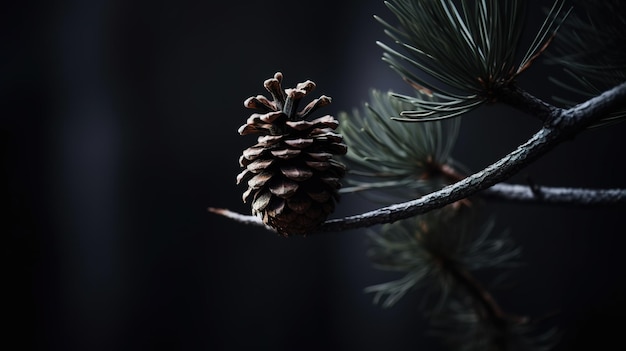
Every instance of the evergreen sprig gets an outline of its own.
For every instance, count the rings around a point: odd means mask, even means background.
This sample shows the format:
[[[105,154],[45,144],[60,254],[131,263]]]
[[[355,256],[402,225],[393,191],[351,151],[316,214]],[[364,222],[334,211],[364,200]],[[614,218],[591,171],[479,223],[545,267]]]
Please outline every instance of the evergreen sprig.
[[[452,167],[461,168],[450,156],[458,135],[460,119],[416,124],[400,123],[394,119],[400,118],[401,112],[413,106],[405,101],[394,98],[394,93],[371,89],[370,100],[361,110],[355,108],[351,113],[343,112],[338,115],[340,125],[339,130],[344,137],[344,141],[352,146],[341,159],[348,168],[348,174],[345,180],[350,186],[341,189],[342,193],[360,192],[383,202],[390,202],[391,195],[395,195],[395,200],[406,200],[438,189],[457,180]]]
[[[374,294],[374,302],[386,307],[392,306],[407,293],[414,289],[427,286],[431,289],[430,293],[439,295],[439,303],[443,304],[454,291],[458,293],[460,289],[452,289],[459,286],[458,272],[465,271],[508,266],[515,263],[520,254],[520,248],[515,246],[506,232],[495,235],[493,231],[493,220],[488,221],[482,228],[477,228],[473,218],[474,214],[467,208],[448,207],[420,216],[385,225],[378,231],[369,231],[370,247],[368,254],[377,269],[406,273],[400,279],[368,287],[365,291]]]
[[[432,333],[439,336],[455,349],[464,350],[542,350],[551,345],[553,330],[541,335],[531,335],[530,318],[506,315],[490,294],[470,272],[486,269],[514,267],[520,265],[521,248],[512,241],[506,230],[497,234],[494,230],[495,222],[492,217],[479,228],[475,209],[448,207],[424,215],[386,225],[378,232],[369,231],[370,249],[368,253],[376,268],[389,271],[404,272],[404,276],[396,280],[367,287],[364,291],[374,294],[374,301],[387,308],[393,306],[410,291],[420,290],[424,312],[433,327]]]
[[[524,1],[509,1],[487,0],[478,1],[426,0],[395,0],[385,3],[399,21],[399,29],[378,17],[374,17],[386,28],[385,33],[403,49],[403,53],[379,42],[384,51],[383,59],[411,85],[423,94],[416,97],[404,96],[405,100],[421,108],[403,112],[402,116],[408,121],[445,119],[461,115],[474,109],[485,102],[497,100],[500,88],[510,85],[516,77],[530,66],[551,40],[563,19],[569,11],[565,9],[565,0],[555,0],[549,14],[522,58],[518,58],[517,48],[524,30]],[[434,100],[423,96],[435,96]]]

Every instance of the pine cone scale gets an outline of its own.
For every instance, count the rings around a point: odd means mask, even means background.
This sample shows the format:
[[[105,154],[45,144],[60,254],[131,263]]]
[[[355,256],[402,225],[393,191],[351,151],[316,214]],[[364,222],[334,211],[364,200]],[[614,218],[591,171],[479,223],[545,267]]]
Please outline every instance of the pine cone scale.
[[[313,172],[310,170],[305,168],[292,166],[280,167],[281,173],[287,178],[291,180],[298,181],[303,181],[308,179],[313,176]]]
[[[314,143],[314,139],[312,138],[299,138],[297,139],[286,140],[283,142],[289,146],[294,147],[299,149],[303,149],[308,147]]]
[[[268,167],[275,162],[275,159],[256,159],[247,165],[246,168],[253,173],[258,173],[262,171]]]
[[[263,186],[273,177],[274,173],[268,171],[264,171],[254,176],[249,180],[248,181],[248,186],[251,188],[255,189],[259,189]]]
[[[294,182],[281,181],[269,186],[269,189],[272,194],[285,199],[289,198],[295,194],[299,187],[298,183]]]
[[[271,153],[274,156],[281,159],[290,159],[295,157],[301,154],[301,150],[295,149],[284,149],[280,150],[272,150]]]

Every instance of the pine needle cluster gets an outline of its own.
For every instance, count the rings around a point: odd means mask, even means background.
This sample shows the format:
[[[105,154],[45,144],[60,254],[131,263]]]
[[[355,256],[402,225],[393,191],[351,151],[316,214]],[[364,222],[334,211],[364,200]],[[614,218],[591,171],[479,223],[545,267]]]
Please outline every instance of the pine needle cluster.
[[[521,248],[514,243],[507,231],[496,232],[493,217],[480,226],[473,208],[449,206],[425,215],[385,225],[380,231],[368,231],[370,244],[369,257],[377,269],[405,274],[398,279],[368,287],[364,291],[374,294],[374,302],[388,308],[410,293],[422,300],[422,313],[429,317],[432,327],[431,332],[461,350],[534,350],[530,346],[544,345],[544,336],[531,336],[532,329],[527,318],[507,316],[491,298],[488,291],[473,277],[474,272],[487,270],[491,271],[509,269],[520,265]],[[509,348],[500,348],[507,344]]]
[[[462,115],[485,103],[497,100],[501,90],[511,85],[520,73],[525,71],[542,52],[551,40],[569,9],[565,7],[565,1],[557,0],[531,43],[521,58],[518,52],[522,34],[525,30],[525,1],[502,1],[497,0],[457,1],[450,0],[433,1],[394,0],[386,3],[398,20],[398,27],[376,17],[385,28],[386,34],[399,46],[398,50],[379,42],[385,52],[383,58],[410,85],[427,96],[435,96],[434,100],[421,96],[405,98],[422,107],[418,110],[402,112],[402,116],[409,120],[438,120]]]
[[[515,245],[506,231],[496,235],[494,231],[495,221],[491,219],[479,227],[473,210],[466,207],[449,207],[424,215],[386,225],[379,231],[369,231],[368,236],[370,243],[369,257],[378,269],[407,273],[404,277],[398,280],[368,287],[366,291],[375,294],[374,300],[386,307],[390,307],[409,291],[422,286],[439,286],[441,300],[445,301],[453,292],[453,288],[458,282],[454,275],[463,270],[475,271],[483,269],[508,268],[518,265],[521,249]],[[432,284],[433,279],[437,284]]]
[[[403,110],[415,108],[411,103],[397,97],[393,92],[383,92],[372,88],[370,92],[370,99],[361,110],[355,108],[351,113],[343,112],[338,115],[339,122],[339,130],[352,145],[341,159],[348,169],[350,175],[346,180],[348,187],[341,188],[340,193],[352,193],[357,192],[379,202],[390,203],[400,200],[405,201],[438,189],[457,180],[462,176],[454,169],[464,168],[450,156],[459,132],[460,119],[417,124],[398,123]]]

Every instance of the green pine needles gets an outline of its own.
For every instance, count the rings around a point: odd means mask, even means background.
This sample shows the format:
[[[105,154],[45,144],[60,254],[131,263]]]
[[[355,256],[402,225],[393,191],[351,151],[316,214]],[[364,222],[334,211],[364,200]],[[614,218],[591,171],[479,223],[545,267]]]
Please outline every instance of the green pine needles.
[[[393,93],[371,89],[370,100],[362,110],[354,109],[352,113],[342,112],[338,117],[340,124],[339,130],[352,146],[341,159],[348,167],[350,175],[346,181],[349,186],[341,189],[342,193],[358,192],[385,203],[399,200],[404,201],[438,189],[459,179],[460,175],[453,169],[461,167],[450,156],[456,141],[460,124],[460,119],[419,124],[406,124],[397,122],[404,110],[413,107],[410,103],[395,98]],[[423,100],[435,97],[422,96]]]
[[[405,274],[399,279],[367,287],[364,291],[374,294],[374,301],[387,308],[393,306],[409,292],[417,290],[422,301],[422,313],[430,318],[431,334],[439,337],[455,350],[546,350],[553,345],[555,329],[537,332],[530,318],[505,314],[488,292],[474,277],[475,271],[488,270],[502,270],[520,265],[521,249],[512,241],[507,230],[499,233],[494,230],[495,222],[492,217],[480,226],[474,208],[449,206],[425,215],[385,225],[378,231],[368,231],[370,246],[368,254],[377,269]]]
[[[494,219],[489,219],[481,228],[477,224],[474,211],[467,207],[449,207],[421,216],[385,225],[380,231],[369,231],[370,246],[369,257],[378,269],[406,273],[400,279],[366,288],[366,292],[375,294],[374,301],[390,308],[409,291],[420,287],[432,290],[430,295],[438,295],[439,302],[434,304],[430,303],[424,305],[431,307],[445,305],[447,298],[459,293],[463,296],[468,295],[478,299],[482,299],[473,280],[469,280],[466,272],[490,268],[504,268],[516,265],[521,251],[511,240],[506,231],[497,235],[493,233]],[[433,313],[434,309],[426,312]]]
[[[557,0],[525,53],[520,59],[517,51],[524,28],[525,2],[492,0],[472,1],[455,1],[449,0],[431,1],[394,0],[386,3],[399,22],[399,29],[378,17],[378,21],[384,25],[385,31],[404,52],[398,51],[382,43],[378,43],[385,51],[383,59],[407,82],[423,94],[416,97],[402,97],[419,108],[402,112],[403,120],[409,121],[438,120],[459,116],[472,110],[484,103],[497,100],[501,89],[510,85],[518,75],[528,68],[550,41],[569,10],[563,15],[565,1]],[[434,100],[423,96],[435,96]]]

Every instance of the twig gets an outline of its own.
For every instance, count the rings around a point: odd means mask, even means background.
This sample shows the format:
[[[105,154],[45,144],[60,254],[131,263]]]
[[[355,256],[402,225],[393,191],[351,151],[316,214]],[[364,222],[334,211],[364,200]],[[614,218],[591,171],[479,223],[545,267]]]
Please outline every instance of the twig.
[[[217,214],[247,225],[264,226],[268,229],[273,230],[271,227],[265,225],[260,218],[254,216],[242,214],[228,210],[228,209],[209,207],[207,210],[210,212]]]
[[[497,101],[506,104],[530,115],[537,118],[545,123],[553,116],[563,111],[553,105],[538,98],[527,92],[514,84],[506,85],[500,88],[497,95]]]
[[[530,189],[534,198],[539,199],[543,197],[543,193],[541,191],[539,186],[532,180],[530,176],[527,176],[526,179]]]
[[[524,202],[536,204],[544,204],[567,205],[577,206],[596,205],[605,205],[626,204],[626,189],[591,189],[579,188],[557,187],[547,187],[535,185],[527,185],[529,186],[515,184],[499,183],[483,191],[480,195],[490,198],[509,201]]]

